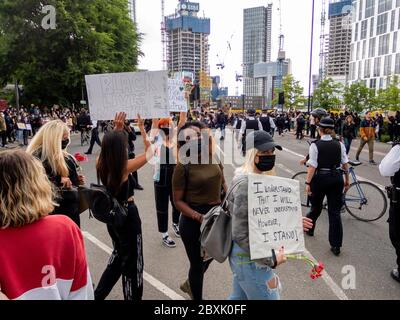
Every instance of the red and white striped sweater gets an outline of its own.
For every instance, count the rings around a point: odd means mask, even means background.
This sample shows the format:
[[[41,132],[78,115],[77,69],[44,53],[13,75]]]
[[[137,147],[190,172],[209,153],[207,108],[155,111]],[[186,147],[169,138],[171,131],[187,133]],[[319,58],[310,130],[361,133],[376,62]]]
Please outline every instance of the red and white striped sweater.
[[[57,215],[46,217],[32,224],[19,228],[0,229],[0,289],[9,299],[24,300],[93,300],[93,289],[90,275],[88,270],[82,233],[73,221],[66,216]]]

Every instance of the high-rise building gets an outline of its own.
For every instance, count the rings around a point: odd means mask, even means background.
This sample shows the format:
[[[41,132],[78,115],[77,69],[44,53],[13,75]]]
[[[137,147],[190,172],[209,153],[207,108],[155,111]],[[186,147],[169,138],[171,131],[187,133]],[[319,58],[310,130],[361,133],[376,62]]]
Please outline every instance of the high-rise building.
[[[400,26],[400,0],[354,0],[353,3],[354,8],[353,12],[352,37],[349,77],[350,82],[364,82],[366,86],[377,90],[382,88],[386,88],[388,83],[388,78],[394,75],[400,75],[400,46],[398,42]]]
[[[129,15],[132,21],[135,23],[137,22],[136,17],[136,0],[128,0],[128,7]]]
[[[165,24],[167,36],[167,65],[170,75],[173,76],[178,73],[185,72],[192,73],[195,80],[200,84],[200,76],[205,74],[209,76],[209,66],[208,62],[209,46],[208,37],[210,33],[210,19],[198,17],[198,13],[200,9],[199,3],[195,3],[184,0],[180,0],[177,8],[175,14],[165,18]]]
[[[243,93],[248,96],[266,96],[266,82],[265,78],[254,78],[254,65],[260,63],[271,61],[271,47],[272,15],[272,4],[268,4],[268,7],[258,7],[246,9],[244,10],[243,47],[243,78],[244,82]]]
[[[327,54],[325,62],[325,76],[333,79],[337,82],[345,84],[346,82],[349,71],[351,36],[352,35],[351,28],[351,16],[352,0],[331,0],[329,4],[329,10],[328,14],[329,20],[329,37],[327,43]]]

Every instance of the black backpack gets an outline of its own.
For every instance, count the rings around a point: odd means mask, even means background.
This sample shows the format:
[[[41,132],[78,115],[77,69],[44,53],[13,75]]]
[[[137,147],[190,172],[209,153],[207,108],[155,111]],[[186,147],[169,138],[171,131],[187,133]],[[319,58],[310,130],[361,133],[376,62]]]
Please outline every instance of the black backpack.
[[[119,202],[103,185],[91,184],[90,188],[83,187],[81,190],[81,194],[85,199],[88,205],[91,215],[98,220],[106,224],[111,225],[118,227],[122,227],[125,223],[127,218],[128,212],[127,207]]]

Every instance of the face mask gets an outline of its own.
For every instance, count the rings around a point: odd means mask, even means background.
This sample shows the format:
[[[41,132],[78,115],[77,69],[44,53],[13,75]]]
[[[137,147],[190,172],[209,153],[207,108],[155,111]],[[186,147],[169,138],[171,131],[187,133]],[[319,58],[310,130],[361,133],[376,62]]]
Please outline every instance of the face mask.
[[[265,172],[270,171],[275,167],[276,155],[271,155],[269,156],[259,156],[259,163],[257,163],[255,164],[258,170],[262,172]]]
[[[61,146],[63,151],[64,150],[65,150],[69,144],[70,142],[70,140],[68,139],[64,140],[62,140]]]
[[[163,128],[159,129],[164,132],[163,133],[166,135],[164,136],[169,136],[170,134],[170,128]]]

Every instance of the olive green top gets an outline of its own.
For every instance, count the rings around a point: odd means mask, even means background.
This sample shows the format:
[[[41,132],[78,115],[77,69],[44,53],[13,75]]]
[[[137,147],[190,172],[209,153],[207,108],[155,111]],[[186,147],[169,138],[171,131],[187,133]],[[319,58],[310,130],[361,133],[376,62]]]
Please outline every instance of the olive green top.
[[[184,164],[178,163],[174,171],[172,185],[173,191],[185,191],[185,202],[192,205],[200,205],[220,203],[220,201],[223,177],[223,166],[216,164],[188,164],[188,170],[189,174],[188,176],[187,187],[186,184]]]

